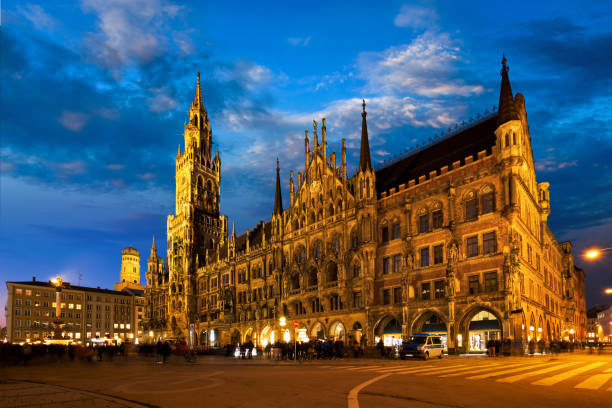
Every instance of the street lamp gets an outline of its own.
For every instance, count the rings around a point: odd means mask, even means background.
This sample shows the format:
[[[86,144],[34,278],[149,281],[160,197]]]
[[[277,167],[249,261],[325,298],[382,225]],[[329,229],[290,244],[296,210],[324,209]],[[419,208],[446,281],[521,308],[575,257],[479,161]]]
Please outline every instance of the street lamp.
[[[609,248],[598,249],[600,248],[595,248],[587,250],[585,254],[585,258],[589,260],[593,260],[598,259],[601,255],[602,252],[607,251],[612,249],[612,247],[607,247]]]
[[[612,288],[606,288],[604,291],[605,294],[612,294]]]

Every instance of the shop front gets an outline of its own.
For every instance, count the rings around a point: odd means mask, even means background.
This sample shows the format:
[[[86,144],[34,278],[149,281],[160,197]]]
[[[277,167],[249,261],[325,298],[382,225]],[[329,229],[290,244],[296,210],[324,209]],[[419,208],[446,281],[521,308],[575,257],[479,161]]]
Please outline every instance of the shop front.
[[[502,336],[501,323],[497,317],[484,309],[473,316],[469,324],[468,332],[469,346],[469,352],[486,352],[488,340],[501,340]]]

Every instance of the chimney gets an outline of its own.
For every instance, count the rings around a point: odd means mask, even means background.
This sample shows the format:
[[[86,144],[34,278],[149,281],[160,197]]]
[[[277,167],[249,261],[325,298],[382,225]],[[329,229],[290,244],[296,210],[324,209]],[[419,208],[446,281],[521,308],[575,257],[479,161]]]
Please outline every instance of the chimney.
[[[36,281],[36,277],[34,275],[32,278],[33,283],[34,282]]]

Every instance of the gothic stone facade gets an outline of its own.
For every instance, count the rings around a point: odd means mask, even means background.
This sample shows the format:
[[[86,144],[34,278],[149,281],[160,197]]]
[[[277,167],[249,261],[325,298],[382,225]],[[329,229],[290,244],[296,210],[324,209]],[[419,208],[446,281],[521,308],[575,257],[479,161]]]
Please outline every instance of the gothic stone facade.
[[[348,178],[345,143],[342,139],[340,164],[336,164],[336,155],[327,151],[326,125],[322,119],[320,145],[316,121],[311,146],[308,131],[305,138],[305,170],[289,177],[289,208],[283,210],[278,162],[274,208],[269,222],[263,222],[239,236],[228,234],[228,219],[220,214],[220,156],[211,157],[211,131],[198,82],[185,133],[185,149],[176,156],[176,214],[168,217],[167,268],[152,250],[147,276],[148,312],[168,336],[185,336],[191,326],[202,344],[216,346],[250,340],[260,344],[294,337],[295,332],[279,326],[280,316],[296,321],[302,337],[364,338],[369,345],[380,338],[405,336],[422,331],[444,332],[448,348],[463,352],[476,349],[483,337],[534,339],[579,339],[584,337],[585,317],[584,271],[574,266],[571,242],[558,243],[546,223],[550,212],[549,183],[537,181],[523,95],[512,93],[504,59],[498,110],[376,170],[371,165],[365,107],[363,103],[360,162],[356,173]]]

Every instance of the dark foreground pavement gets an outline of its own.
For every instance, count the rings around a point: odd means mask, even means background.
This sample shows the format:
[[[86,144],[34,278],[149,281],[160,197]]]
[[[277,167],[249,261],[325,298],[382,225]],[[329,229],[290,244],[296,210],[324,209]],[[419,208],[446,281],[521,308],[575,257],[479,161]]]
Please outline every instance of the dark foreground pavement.
[[[121,360],[86,363],[72,362],[4,368],[0,370],[0,407],[120,407],[178,407],[182,406],[243,407],[347,407],[351,408],[398,407],[482,407],[488,405],[497,407],[579,407],[612,407],[612,356],[577,354],[557,357],[511,358],[455,357],[432,361],[346,360],[330,360],[299,363],[200,357],[196,363],[187,363],[177,356],[164,365],[154,364],[152,360],[135,357]]]

